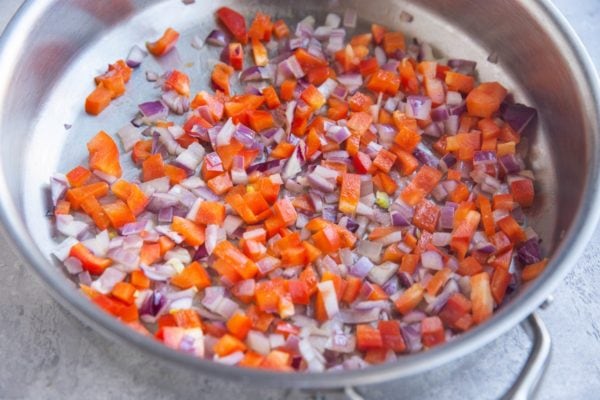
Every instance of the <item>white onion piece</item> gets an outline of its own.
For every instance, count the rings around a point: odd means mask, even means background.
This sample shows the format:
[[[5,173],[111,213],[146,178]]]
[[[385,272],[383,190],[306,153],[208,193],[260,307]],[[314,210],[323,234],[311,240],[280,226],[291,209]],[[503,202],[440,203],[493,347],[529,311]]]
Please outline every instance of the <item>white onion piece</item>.
[[[190,253],[188,250],[182,247],[178,246],[176,246],[176,247],[166,252],[164,256],[164,259],[169,260],[175,259],[179,260],[182,264],[189,264],[192,260]]]
[[[368,273],[368,279],[372,282],[382,286],[398,271],[399,265],[391,262],[386,262],[382,264],[374,266]]]
[[[89,229],[89,225],[81,221],[75,220],[73,216],[68,214],[61,214],[56,216],[56,227],[59,232],[64,235],[75,238],[85,231]]]
[[[95,238],[82,241],[82,244],[98,257],[105,257],[109,249],[110,241],[109,235],[107,230],[103,230],[103,231],[97,234]]]
[[[324,281],[317,284],[318,289],[322,296],[326,312],[329,318],[332,318],[339,313],[339,306],[336,293],[335,288],[332,281]]]
[[[430,269],[437,270],[441,270],[443,267],[443,261],[441,255],[435,251],[426,251],[421,254],[421,262],[425,268]]]
[[[65,269],[71,274],[74,275],[79,273],[83,271],[82,264],[80,260],[74,257],[67,257],[64,262]]]
[[[131,151],[137,142],[142,139],[142,128],[138,128],[134,126],[130,123],[129,123],[123,127],[117,132],[117,136],[120,138],[122,146],[126,152]]]
[[[170,188],[169,178],[165,176],[165,177],[158,178],[148,181],[141,183],[140,186],[141,190],[149,197],[154,193],[167,193]]]
[[[218,225],[210,224],[206,226],[205,235],[205,247],[208,254],[211,255],[213,252],[217,244],[219,232],[219,228]]]
[[[269,338],[268,338],[262,333],[258,331],[250,330],[247,336],[247,342],[249,347],[253,350],[262,355],[267,355],[271,350]]]
[[[378,263],[381,256],[382,248],[383,248],[382,243],[365,240],[363,240],[358,243],[356,250],[357,254],[368,257],[373,263]]]
[[[337,28],[339,27],[341,22],[341,18],[338,14],[330,13],[326,16],[325,22],[325,26],[331,27],[333,28]]]
[[[235,365],[239,363],[244,357],[244,352],[241,351],[237,351],[225,356],[222,357],[216,356],[212,359],[216,362],[227,365]]]
[[[195,170],[200,164],[205,155],[205,149],[197,142],[193,142],[190,146],[177,156],[175,162],[179,164],[184,166],[190,170]]]
[[[127,274],[114,267],[107,267],[103,272],[97,280],[92,283],[92,288],[97,291],[103,294],[107,294],[110,293],[116,284],[124,280]]]

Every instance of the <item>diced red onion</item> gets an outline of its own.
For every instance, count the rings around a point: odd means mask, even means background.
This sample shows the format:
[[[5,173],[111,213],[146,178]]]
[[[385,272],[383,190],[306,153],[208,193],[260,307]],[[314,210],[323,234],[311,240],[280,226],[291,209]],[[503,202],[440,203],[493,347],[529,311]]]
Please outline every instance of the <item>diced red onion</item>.
[[[475,61],[460,59],[449,59],[447,65],[455,71],[461,73],[461,74],[472,75],[474,74],[477,63]]]
[[[232,366],[238,364],[244,357],[244,352],[240,351],[237,351],[222,357],[216,356],[215,355],[214,361],[223,364]]]
[[[179,154],[175,160],[176,163],[192,171],[194,171],[200,164],[206,153],[204,148],[197,142],[194,142],[188,146],[186,150]]]
[[[277,71],[278,75],[281,75],[284,79],[293,78],[298,79],[302,78],[305,74],[300,64],[295,56],[291,56],[282,62],[278,64]],[[280,82],[279,79],[278,77],[278,82]]]
[[[528,124],[535,118],[537,114],[537,110],[534,108],[526,106],[522,104],[516,103],[518,104],[511,104],[507,105],[502,113],[503,120],[507,122],[517,133],[522,133]]]
[[[103,272],[96,281],[93,282],[91,286],[93,289],[103,294],[107,294],[110,293],[114,286],[119,282],[123,281],[127,274],[114,267],[107,267]]]
[[[137,45],[134,45],[131,49],[127,57],[126,62],[127,65],[132,68],[138,68],[141,64],[143,60],[147,55],[147,52],[145,51]]]
[[[450,244],[451,237],[452,237],[451,233],[445,232],[434,232],[432,238],[432,244],[435,246],[440,247],[444,247]]]
[[[135,143],[142,139],[141,133],[141,129],[134,126],[130,123],[121,128],[117,133],[117,135],[120,139],[124,149],[127,152],[132,150]]]
[[[52,203],[55,207],[59,199],[63,197],[69,186],[66,176],[64,174],[56,173],[50,177],[50,187]]]
[[[152,101],[143,103],[138,106],[140,111],[145,119],[149,122],[153,122],[158,120],[165,119],[168,115],[168,107],[161,101]]]
[[[444,121],[444,124],[445,132],[450,135],[455,135],[458,131],[460,120],[458,115],[450,115],[446,121]]]
[[[357,19],[357,11],[354,9],[346,9],[344,13],[343,24],[344,27],[350,28],[354,28],[356,27]]]
[[[383,66],[387,61],[387,56],[385,52],[381,47],[378,46],[374,48],[374,54],[379,66]]]
[[[365,310],[348,310],[344,309],[340,310],[340,316],[342,321],[347,324],[361,324],[373,322],[378,320],[380,315],[381,310],[377,308],[372,308]]]
[[[262,333],[254,330],[249,330],[247,337],[247,343],[250,348],[258,353],[263,355],[267,355],[271,351],[269,339]]]
[[[399,267],[398,264],[387,261],[380,265],[375,266],[369,271],[368,277],[370,281],[381,286],[385,284],[391,277],[395,275]]]
[[[216,29],[211,31],[205,40],[205,42],[215,46],[223,47],[227,45],[229,41],[228,40],[224,32],[220,30]]]
[[[413,117],[420,120],[425,120],[429,119],[430,115],[432,102],[430,98],[426,96],[408,96],[407,101],[408,102],[407,113],[408,116]]]
[[[340,75],[336,78],[338,82],[345,86],[350,93],[353,93],[363,85],[363,80],[362,75],[358,74],[343,74],[345,75]]]
[[[382,243],[366,240],[361,240],[358,244],[356,249],[356,253],[363,256],[367,257],[373,262],[378,262],[381,256],[382,248]]]
[[[59,232],[64,235],[71,237],[76,238],[84,232],[89,229],[89,225],[81,221],[75,220],[73,216],[68,214],[61,214],[55,216],[56,222],[56,227]]]
[[[182,115],[189,110],[190,103],[188,98],[184,96],[180,95],[175,91],[171,90],[165,92],[161,97],[162,101],[168,106],[169,110],[178,115]]]
[[[505,174],[514,174],[519,173],[522,169],[521,164],[517,158],[514,154],[507,154],[500,157],[498,161],[501,167]]]
[[[413,152],[413,155],[422,163],[428,165],[432,167],[437,167],[439,163],[439,160],[423,142],[420,142],[417,146]]]
[[[80,260],[76,258],[72,257],[68,257],[63,263],[65,267],[65,268],[69,273],[73,275],[78,274],[83,271],[82,264]]]
[[[349,273],[357,277],[361,278],[365,278],[369,273],[374,266],[374,264],[366,257],[361,257],[354,265],[349,268]]]
[[[425,268],[430,269],[437,270],[441,270],[443,267],[443,262],[442,258],[440,254],[434,251],[426,251],[421,254],[421,262]]]

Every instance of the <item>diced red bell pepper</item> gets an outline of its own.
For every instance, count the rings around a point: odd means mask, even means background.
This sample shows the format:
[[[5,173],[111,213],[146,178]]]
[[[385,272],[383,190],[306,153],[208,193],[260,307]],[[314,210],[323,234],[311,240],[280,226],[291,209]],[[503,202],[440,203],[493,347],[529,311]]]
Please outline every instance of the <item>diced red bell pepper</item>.
[[[246,44],[248,40],[248,37],[245,18],[239,13],[235,11],[228,7],[221,7],[216,11],[217,16],[220,21],[236,39],[243,44]]]
[[[424,293],[424,287],[419,283],[414,283],[411,287],[406,290],[394,303],[399,312],[403,314],[406,314],[411,311],[422,301]]]
[[[384,348],[392,350],[395,352],[404,352],[406,349],[406,345],[404,339],[402,335],[398,321],[394,320],[380,320],[378,323],[378,329],[381,335]]]
[[[545,269],[547,265],[549,260],[546,258],[534,264],[527,265],[523,270],[521,277],[526,282],[534,279],[542,273]]]
[[[433,233],[436,229],[439,216],[440,212],[440,208],[432,202],[427,200],[423,200],[416,206],[412,221],[415,226],[419,228]]]
[[[471,325],[465,320],[472,321],[470,313],[472,305],[470,300],[460,293],[453,293],[450,297],[438,315],[445,325],[453,329],[462,331],[468,329]],[[467,324],[465,327],[465,321]]]
[[[498,228],[507,235],[514,244],[517,244],[526,240],[526,235],[523,229],[519,225],[513,217],[509,215],[498,221],[497,224]]]
[[[252,320],[242,311],[236,311],[228,320],[226,324],[227,328],[231,334],[240,340],[244,340],[246,338],[247,334],[252,327]]]
[[[223,357],[235,352],[240,351],[245,351],[247,348],[245,344],[234,336],[226,334],[220,338],[218,342],[214,345],[213,350],[216,355]]]
[[[175,275],[171,278],[170,283],[182,289],[189,289],[187,288],[195,287],[200,290],[211,285],[211,280],[206,270],[197,261],[196,260],[183,269],[183,271]]]
[[[473,314],[473,324],[479,324],[490,318],[493,312],[493,298],[491,290],[489,273],[485,272],[482,272],[471,277],[471,298]]]
[[[167,28],[167,30],[163,34],[161,38],[154,42],[147,42],[146,45],[150,53],[157,57],[161,57],[167,53],[173,48],[174,48],[179,38],[179,33],[171,28]]]
[[[97,170],[117,178],[121,177],[122,172],[119,160],[119,151],[117,146],[113,139],[104,131],[101,131],[86,144],[89,152],[89,165],[91,170]]]
[[[312,235],[312,238],[316,247],[324,253],[329,254],[338,251],[341,246],[341,242],[339,234],[337,230],[331,225],[327,225],[326,227]]]
[[[273,33],[276,38],[279,39],[289,36],[289,29],[285,21],[281,20],[277,20],[273,25]]]
[[[507,90],[497,82],[488,82],[483,83],[468,93],[466,100],[467,109],[470,115],[483,118],[489,118],[499,109],[502,102],[507,94]]]
[[[87,182],[92,175],[89,170],[82,166],[77,166],[66,174],[67,179],[71,187],[77,187],[81,186]]]
[[[101,258],[96,256],[81,243],[77,243],[71,247],[69,254],[70,258],[71,257],[77,258],[81,263],[83,268],[89,272],[94,275],[100,275],[107,268],[112,264],[112,260],[108,258]]]
[[[244,59],[244,55],[242,45],[239,43],[230,43],[228,46],[228,54],[229,58],[228,60],[229,65],[233,67],[234,69],[239,71],[243,69]]]
[[[195,222],[199,224],[207,225],[211,224],[220,225],[222,224],[225,218],[225,206],[219,202],[205,201],[200,204],[197,213],[195,217]]]
[[[190,79],[188,75],[180,71],[175,69],[169,73],[163,85],[166,90],[173,90],[182,96],[189,97],[190,91]]]
[[[230,93],[230,85],[229,78],[233,73],[234,69],[230,66],[226,64],[222,63],[218,63],[214,68],[211,74],[211,80],[216,88],[221,90],[228,96]]]
[[[280,218],[284,223],[287,226],[293,225],[296,221],[297,217],[297,212],[292,204],[289,199],[285,198],[279,200],[275,203],[273,208],[274,210],[274,214]]]
[[[174,216],[172,221],[171,228],[176,232],[182,236],[187,244],[194,247],[199,246],[203,244],[205,240],[205,229],[203,225],[198,225],[192,221],[186,219],[178,216]]]
[[[102,207],[107,216],[110,221],[112,226],[117,229],[123,226],[128,223],[135,222],[136,220],[135,216],[125,202],[121,200],[116,200],[115,202],[103,205]]]
[[[521,207],[525,208],[533,206],[534,196],[534,186],[532,180],[525,178],[522,179],[516,180],[510,183],[510,190],[514,199]]]
[[[366,324],[360,324],[356,326],[356,334],[357,346],[358,350],[363,351],[374,349],[378,349],[383,347],[383,341],[382,336],[379,330],[370,326]]]
[[[392,71],[382,70],[384,69],[379,69],[369,77],[366,87],[370,90],[374,92],[382,92],[391,96],[395,96],[397,94],[400,87],[400,79],[399,75]]]
[[[421,328],[422,342],[424,346],[428,347],[432,347],[441,344],[445,342],[445,337],[444,328],[441,319],[437,316],[433,316],[424,318],[421,322]]]
[[[442,173],[438,170],[429,166],[425,165],[417,172],[416,175],[407,187],[402,191],[401,196],[406,203],[413,206],[417,204],[436,187],[442,176]]]
[[[269,42],[271,38],[271,34],[273,29],[273,24],[270,16],[259,11],[256,14],[255,18],[252,23],[248,32],[248,37],[253,40]]]
[[[340,212],[352,215],[355,213],[360,197],[361,180],[360,175],[346,173],[342,175],[342,183],[340,191],[340,195],[338,208]]]

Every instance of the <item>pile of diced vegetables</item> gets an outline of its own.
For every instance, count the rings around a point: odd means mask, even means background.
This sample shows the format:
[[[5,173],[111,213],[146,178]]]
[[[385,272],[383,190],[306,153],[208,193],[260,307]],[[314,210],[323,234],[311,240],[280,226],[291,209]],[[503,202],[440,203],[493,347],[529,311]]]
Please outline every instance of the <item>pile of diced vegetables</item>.
[[[437,346],[487,320],[521,283],[537,277],[545,267],[537,234],[525,225],[524,210],[534,203],[534,176],[517,152],[522,132],[535,116],[535,109],[507,100],[507,90],[498,82],[476,83],[474,61],[434,59],[430,46],[416,41],[407,42],[403,34],[373,23],[370,32],[349,35],[356,27],[356,12],[347,9],[343,17],[331,13],[319,27],[313,17],[304,18],[292,33],[285,22],[259,12],[247,30],[245,17],[224,6],[215,13],[224,30],[215,29],[204,42],[195,36],[192,46],[223,46],[222,61],[214,66],[211,77],[214,91],[202,91],[190,97],[190,77],[177,68],[161,76],[146,70],[147,79],[157,85],[156,98],[139,105],[138,116],[117,132],[121,148],[109,134],[100,131],[88,144],[89,164],[50,178],[57,232],[67,237],[54,253],[94,303],[144,335],[151,335],[173,349],[226,364],[289,371],[315,371],[349,369],[395,360],[397,356]],[[86,101],[86,112],[97,115],[125,91],[127,82],[148,53],[136,45],[127,58],[109,66]],[[178,32],[169,28],[160,39],[146,46],[153,57],[161,57],[180,45]],[[125,152],[142,172],[130,181],[123,179],[120,157]],[[243,93],[232,93],[232,81],[245,89]],[[174,123],[175,116],[183,116],[183,124]]]

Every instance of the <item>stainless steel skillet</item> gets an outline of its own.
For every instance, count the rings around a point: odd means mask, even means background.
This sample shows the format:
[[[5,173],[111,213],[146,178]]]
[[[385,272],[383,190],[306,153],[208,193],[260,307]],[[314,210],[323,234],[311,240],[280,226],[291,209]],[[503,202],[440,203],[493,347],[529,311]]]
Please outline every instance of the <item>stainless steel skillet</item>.
[[[545,300],[575,262],[598,221],[598,190],[600,115],[597,77],[587,55],[567,24],[550,3],[543,1],[476,1],[454,0],[390,1],[225,1],[184,6],[180,1],[136,1],[49,0],[27,2],[7,29],[0,42],[0,206],[3,223],[18,250],[63,305],[102,331],[133,343],[144,350],[204,372],[254,383],[289,387],[318,388],[366,384],[412,375],[435,367],[476,349],[522,321]],[[484,80],[496,79],[506,82],[518,100],[535,106],[540,111],[537,127],[531,134],[530,166],[536,171],[539,198],[529,217],[530,222],[542,236],[545,250],[552,254],[552,261],[543,276],[525,288],[489,322],[447,345],[425,353],[403,357],[396,364],[370,368],[365,371],[315,375],[286,375],[230,368],[175,353],[150,340],[141,337],[107,316],[82,297],[49,256],[54,244],[46,214],[45,189],[49,174],[85,159],[85,143],[100,129],[116,130],[132,117],[128,112],[148,96],[149,88],[140,72],[135,76],[128,94],[113,105],[114,111],[97,118],[87,117],[82,110],[82,100],[92,87],[91,77],[104,68],[107,62],[124,56],[132,45],[157,36],[166,26],[177,26],[184,35],[179,50],[181,61],[194,71],[194,90],[206,85],[207,61],[218,56],[209,50],[197,51],[187,45],[194,33],[203,38],[213,26],[213,10],[224,4],[231,5],[251,16],[257,8],[291,20],[311,14],[322,18],[327,11],[355,7],[363,21],[374,21],[400,29],[429,43],[442,55],[477,60],[480,77]],[[400,22],[400,11],[407,11],[415,17],[412,23]],[[498,64],[487,63],[486,58],[492,51],[498,55]],[[151,63],[145,68],[160,71],[163,66]],[[74,126],[65,131],[64,123]]]

